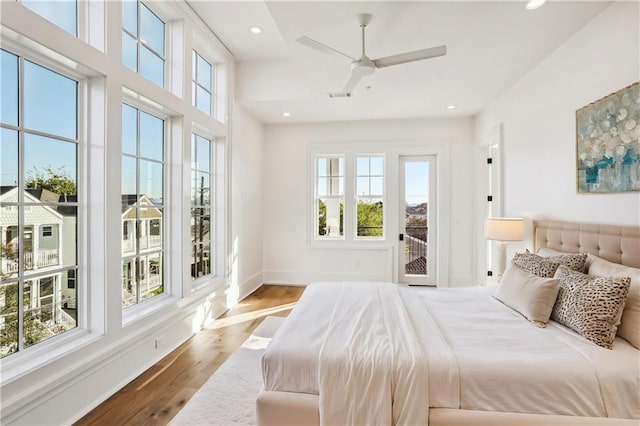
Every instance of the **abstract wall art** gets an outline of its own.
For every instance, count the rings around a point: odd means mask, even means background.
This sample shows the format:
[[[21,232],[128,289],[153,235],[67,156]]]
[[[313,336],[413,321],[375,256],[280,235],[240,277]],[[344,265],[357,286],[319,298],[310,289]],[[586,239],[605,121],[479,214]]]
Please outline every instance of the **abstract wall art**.
[[[576,111],[577,169],[577,193],[603,193],[633,191],[640,191],[640,82],[636,82],[620,90],[583,107]]]

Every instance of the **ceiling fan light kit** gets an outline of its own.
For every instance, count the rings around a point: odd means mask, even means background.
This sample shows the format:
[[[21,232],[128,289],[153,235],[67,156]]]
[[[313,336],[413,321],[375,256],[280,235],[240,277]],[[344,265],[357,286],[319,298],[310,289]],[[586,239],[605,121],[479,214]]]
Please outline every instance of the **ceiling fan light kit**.
[[[362,77],[373,74],[377,68],[392,66],[446,55],[447,50],[445,45],[418,50],[385,57],[373,60],[368,57],[365,52],[365,31],[366,27],[371,21],[373,15],[367,14],[359,14],[358,21],[361,29],[362,41],[362,52],[359,59],[354,58],[344,53],[317,41],[305,36],[299,37],[296,41],[306,46],[314,49],[323,53],[342,58],[347,58],[351,60],[351,75],[341,92],[329,92],[330,98],[343,97],[349,97]]]

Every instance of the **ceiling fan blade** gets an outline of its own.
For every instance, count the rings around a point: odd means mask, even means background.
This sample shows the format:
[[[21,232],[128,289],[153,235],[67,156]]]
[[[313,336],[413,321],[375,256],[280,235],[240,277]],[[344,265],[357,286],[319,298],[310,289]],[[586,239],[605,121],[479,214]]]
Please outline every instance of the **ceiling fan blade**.
[[[343,58],[345,57],[353,61],[356,59],[346,54],[305,36],[302,36],[296,39],[297,42],[312,48],[320,52]]]
[[[357,73],[352,73],[352,74],[350,78],[346,84],[343,90],[344,93],[351,93],[359,81],[361,79],[362,75]]]
[[[374,63],[377,68],[381,68],[405,63],[442,56],[446,55],[447,50],[445,45],[440,46],[394,55],[373,60]]]

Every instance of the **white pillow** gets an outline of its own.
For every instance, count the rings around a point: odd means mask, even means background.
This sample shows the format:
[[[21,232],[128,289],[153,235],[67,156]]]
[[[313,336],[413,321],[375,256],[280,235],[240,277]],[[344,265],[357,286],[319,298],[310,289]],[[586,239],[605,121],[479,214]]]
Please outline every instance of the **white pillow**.
[[[555,303],[559,288],[559,280],[552,278],[546,278],[540,277],[519,267],[512,262],[504,273],[494,296],[494,297],[521,314],[528,320],[538,327],[545,327],[548,322]]]
[[[640,269],[613,263],[599,257],[589,254],[586,263],[589,275],[601,277],[630,277],[631,284],[622,316],[621,322],[617,330],[617,335],[625,339],[635,347],[640,349]]]

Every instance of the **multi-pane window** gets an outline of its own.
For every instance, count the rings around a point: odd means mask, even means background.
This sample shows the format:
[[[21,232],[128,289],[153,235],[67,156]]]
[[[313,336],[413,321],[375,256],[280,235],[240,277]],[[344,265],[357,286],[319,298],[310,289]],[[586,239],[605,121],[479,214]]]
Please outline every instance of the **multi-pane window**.
[[[194,106],[205,113],[211,115],[212,103],[212,99],[213,69],[212,65],[208,62],[199,54],[194,50],[192,53],[192,101]]]
[[[192,137],[191,154],[192,162],[191,175],[191,277],[195,279],[211,273],[211,265],[213,242],[212,234],[213,230],[211,217],[213,196],[212,191],[214,180],[212,150],[212,141],[193,133]]]
[[[316,165],[315,200],[315,238],[338,238],[342,239],[344,236],[344,158],[341,156],[318,156],[315,161]]]
[[[152,12],[144,3],[134,0],[123,0],[122,5],[122,60],[123,64],[158,85],[164,88],[165,46],[165,23]]]
[[[356,214],[356,238],[369,237],[384,237],[384,231],[384,157],[379,155],[377,156],[356,156],[356,188],[355,192]]]
[[[22,0],[22,4],[34,12],[72,34],[77,36],[77,0]]]
[[[127,307],[164,292],[163,277],[164,245],[163,236],[165,206],[164,187],[163,183],[165,162],[164,133],[164,120],[124,103],[122,109],[122,242],[121,246],[122,258],[122,306]]]
[[[4,50],[0,50],[0,70],[2,97],[0,113],[0,357],[17,352],[77,326],[77,297],[76,286],[78,223],[77,183],[78,179],[78,82],[72,79]],[[70,286],[69,276],[74,279]]]

